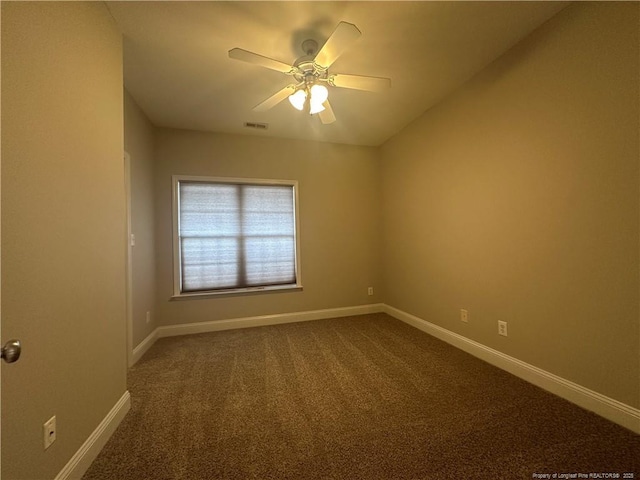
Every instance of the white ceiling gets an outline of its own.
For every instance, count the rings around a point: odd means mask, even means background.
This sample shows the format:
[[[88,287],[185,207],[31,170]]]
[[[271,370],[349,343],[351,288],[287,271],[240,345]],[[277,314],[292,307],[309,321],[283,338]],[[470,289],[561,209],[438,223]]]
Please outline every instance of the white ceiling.
[[[233,2],[144,1],[140,2],[106,2],[124,35],[124,85],[155,126],[302,139],[361,145],[380,145],[567,5],[567,2],[409,2],[335,2],[287,1]],[[291,64],[303,53],[300,46],[304,39],[313,38],[321,46],[340,21],[354,23],[363,34],[330,68],[330,72],[387,77],[391,78],[392,88],[382,94],[330,87],[330,99],[337,121],[323,126],[318,118],[295,110],[286,100],[264,113],[253,112],[252,108],[291,82],[291,76],[228,58],[228,50],[238,47]],[[244,127],[245,122],[268,122],[268,131],[258,131]]]

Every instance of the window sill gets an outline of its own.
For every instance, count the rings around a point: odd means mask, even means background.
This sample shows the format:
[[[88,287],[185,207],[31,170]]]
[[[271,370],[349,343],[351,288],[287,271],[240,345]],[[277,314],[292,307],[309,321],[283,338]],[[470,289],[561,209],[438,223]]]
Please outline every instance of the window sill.
[[[174,294],[169,300],[183,300],[207,298],[215,298],[233,296],[237,296],[272,293],[279,293],[291,291],[302,291],[303,289],[302,285],[285,285],[281,286],[270,286],[233,289],[228,290],[184,293]]]

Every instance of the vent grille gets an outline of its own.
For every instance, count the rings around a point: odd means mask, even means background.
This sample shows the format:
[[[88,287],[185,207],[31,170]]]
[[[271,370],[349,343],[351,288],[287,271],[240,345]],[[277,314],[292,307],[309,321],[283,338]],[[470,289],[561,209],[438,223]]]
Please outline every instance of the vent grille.
[[[244,125],[245,127],[250,128],[261,130],[265,130],[268,129],[268,124],[264,123],[249,122],[245,122]]]

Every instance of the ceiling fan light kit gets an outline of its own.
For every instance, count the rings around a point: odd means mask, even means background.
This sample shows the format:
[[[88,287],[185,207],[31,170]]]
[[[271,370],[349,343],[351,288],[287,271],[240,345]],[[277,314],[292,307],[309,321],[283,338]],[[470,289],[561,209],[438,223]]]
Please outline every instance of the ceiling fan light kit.
[[[307,95],[306,91],[302,90],[298,90],[293,94],[288,97],[290,102],[293,107],[300,111],[304,110],[305,102],[306,104]]]
[[[305,55],[299,58],[291,65],[238,48],[234,48],[228,52],[230,58],[262,66],[294,77],[297,83],[289,84],[253,108],[254,111],[266,111],[287,98],[295,109],[307,112],[312,115],[317,114],[323,124],[333,123],[336,119],[328,99],[329,91],[327,86],[368,91],[381,91],[390,87],[390,79],[386,78],[339,74],[329,74],[329,68],[352,43],[360,37],[361,33],[355,25],[341,21],[317,54],[318,43],[313,39],[306,40],[301,44]]]
[[[323,105],[328,99],[328,91],[327,87],[318,84],[314,84],[310,90],[310,113],[313,114],[318,113],[326,109]]]

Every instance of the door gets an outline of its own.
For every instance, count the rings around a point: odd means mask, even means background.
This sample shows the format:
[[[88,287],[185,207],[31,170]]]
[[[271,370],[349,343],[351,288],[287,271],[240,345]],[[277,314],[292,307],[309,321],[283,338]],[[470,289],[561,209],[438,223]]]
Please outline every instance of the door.
[[[84,453],[84,444],[126,393],[126,351],[125,192],[123,178],[123,121],[122,38],[104,2],[0,2],[2,55],[1,60],[1,156],[1,344],[15,337],[22,341],[23,354],[18,362],[1,364],[2,478],[55,478],[76,455]],[[45,427],[55,416],[57,429],[55,442],[48,445],[44,440]]]

